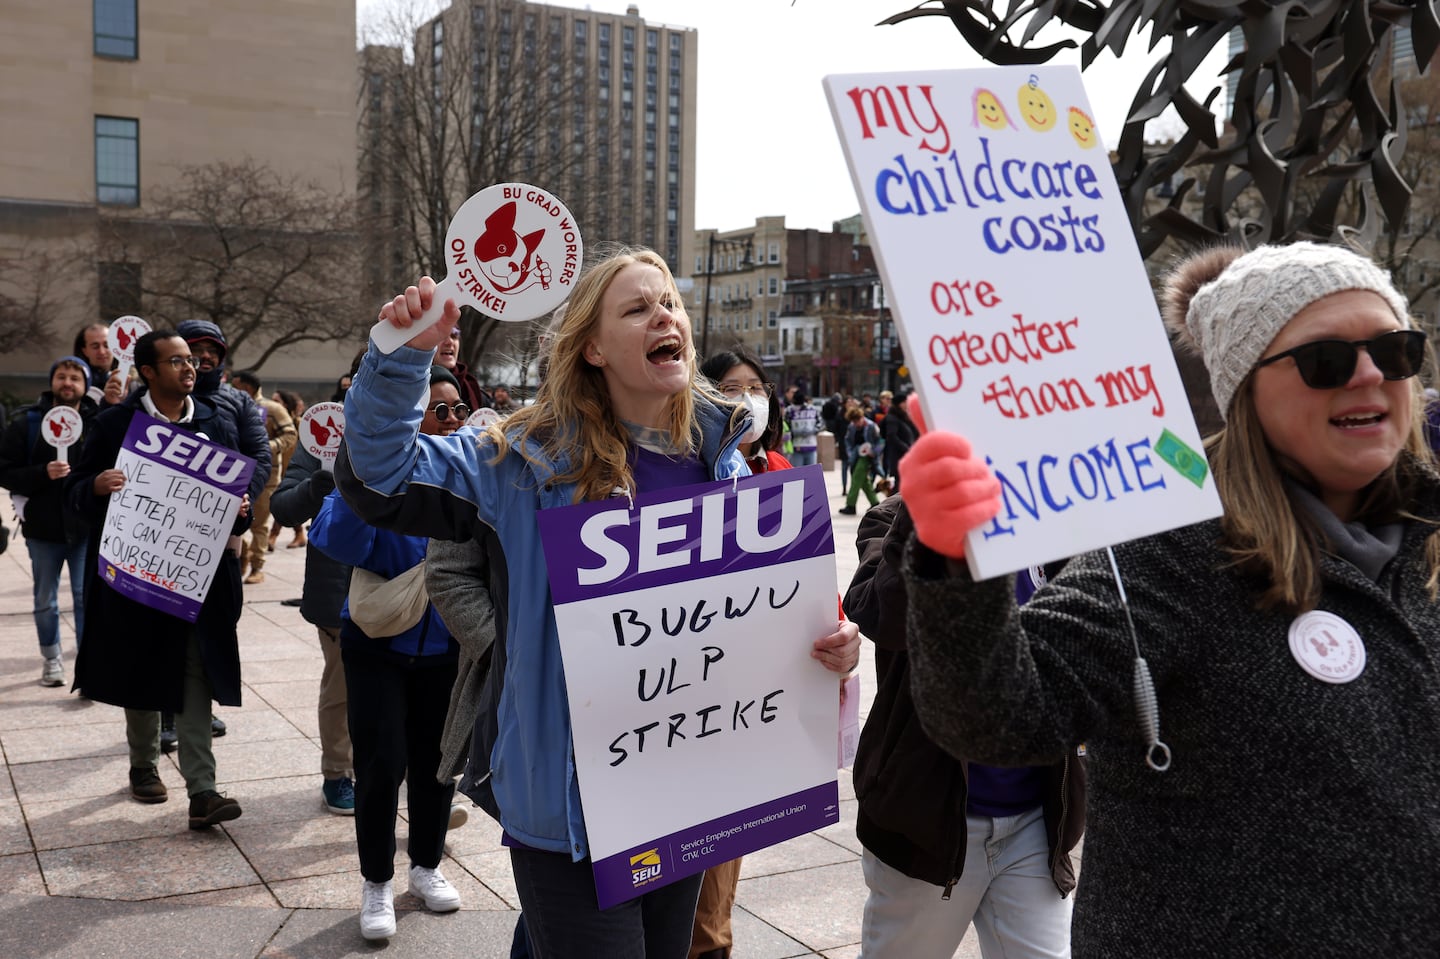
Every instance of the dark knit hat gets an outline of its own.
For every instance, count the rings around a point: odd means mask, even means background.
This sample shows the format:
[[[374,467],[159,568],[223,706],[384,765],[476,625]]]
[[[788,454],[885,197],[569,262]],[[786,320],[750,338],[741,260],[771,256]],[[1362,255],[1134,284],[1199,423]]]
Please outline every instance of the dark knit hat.
[[[91,384],[90,366],[86,360],[78,356],[72,355],[68,355],[58,358],[51,366],[49,372],[49,380],[53,381],[54,372],[61,364],[66,363],[76,366],[81,370],[85,380],[85,386],[88,391]]]

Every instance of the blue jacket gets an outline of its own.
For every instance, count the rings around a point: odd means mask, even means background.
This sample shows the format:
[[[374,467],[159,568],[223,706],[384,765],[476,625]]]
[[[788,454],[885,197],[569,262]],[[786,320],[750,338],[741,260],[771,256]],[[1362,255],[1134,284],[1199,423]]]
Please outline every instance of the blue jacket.
[[[310,529],[310,539],[317,549],[339,563],[368,570],[390,579],[425,561],[427,538],[418,536],[407,536],[372,526],[357,516],[336,491],[332,491],[325,499]],[[451,638],[449,630],[432,605],[428,605],[425,614],[415,626],[392,637],[366,637],[363,631],[349,619],[348,595],[341,606],[342,641],[349,642],[357,639],[362,643],[386,642],[391,652],[408,657],[458,655],[458,647]]]
[[[346,436],[336,466],[337,485],[358,514],[374,524],[411,534],[458,541],[470,539],[478,522],[494,528],[502,544],[510,573],[504,683],[498,708],[498,732],[491,758],[492,782],[503,828],[515,840],[537,849],[569,853],[576,862],[589,855],[573,755],[572,731],[558,637],[536,517],[539,510],[573,504],[575,486],[552,481],[569,467],[563,459],[539,468],[515,451],[492,465],[494,447],[471,427],[446,437],[418,435],[432,354],[403,346],[388,356],[370,346],[346,398]],[[731,427],[728,413],[697,394],[696,405],[702,432],[700,456],[716,480],[749,473],[736,447],[749,417]]]

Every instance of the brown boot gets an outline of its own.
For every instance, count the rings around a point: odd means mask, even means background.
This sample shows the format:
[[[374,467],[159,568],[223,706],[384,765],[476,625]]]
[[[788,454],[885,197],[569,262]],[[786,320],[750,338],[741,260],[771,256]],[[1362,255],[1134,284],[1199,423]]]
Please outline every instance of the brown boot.
[[[168,790],[161,779],[155,766],[132,767],[129,772],[132,797],[140,802],[150,804],[165,803],[168,798]]]
[[[265,574],[261,568],[257,567],[252,569],[249,575],[242,580],[245,585],[251,585],[263,583],[265,580]]]
[[[189,828],[193,830],[204,829],[219,823],[239,818],[242,813],[241,807],[235,799],[222,796],[211,789],[190,797],[189,812]]]

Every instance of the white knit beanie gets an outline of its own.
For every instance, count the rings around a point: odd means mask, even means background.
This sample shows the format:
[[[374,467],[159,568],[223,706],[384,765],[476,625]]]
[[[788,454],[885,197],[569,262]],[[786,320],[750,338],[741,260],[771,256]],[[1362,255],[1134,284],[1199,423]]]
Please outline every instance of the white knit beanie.
[[[1297,313],[1326,296],[1348,290],[1370,290],[1385,298],[1403,329],[1410,326],[1407,300],[1394,286],[1387,273],[1366,257],[1336,245],[1301,242],[1295,244],[1262,246],[1234,260],[1219,276],[1199,289],[1191,299],[1184,321],[1209,373],[1213,392],[1222,418],[1226,418],[1235,391],[1278,334]]]

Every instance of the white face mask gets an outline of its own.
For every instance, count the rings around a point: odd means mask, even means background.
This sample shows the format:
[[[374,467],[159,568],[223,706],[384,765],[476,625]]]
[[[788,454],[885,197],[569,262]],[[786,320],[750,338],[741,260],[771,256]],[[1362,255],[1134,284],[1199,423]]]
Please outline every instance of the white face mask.
[[[770,400],[768,396],[757,397],[746,394],[741,398],[752,414],[752,427],[741,438],[742,444],[755,442],[759,440],[767,428],[770,409]]]

